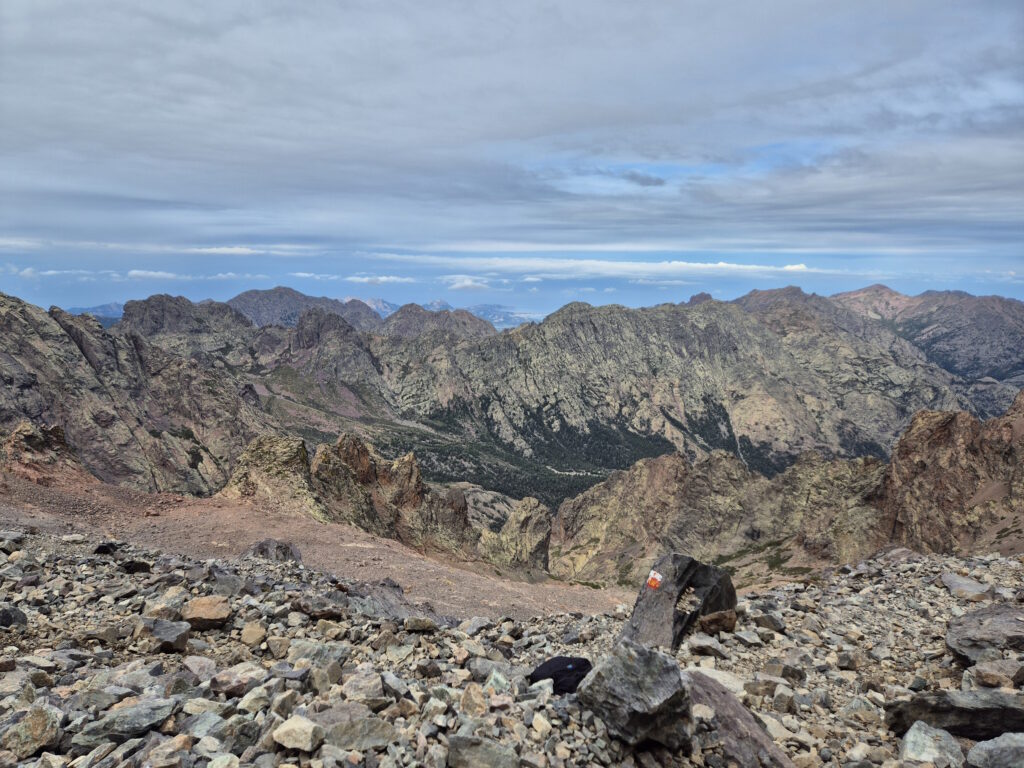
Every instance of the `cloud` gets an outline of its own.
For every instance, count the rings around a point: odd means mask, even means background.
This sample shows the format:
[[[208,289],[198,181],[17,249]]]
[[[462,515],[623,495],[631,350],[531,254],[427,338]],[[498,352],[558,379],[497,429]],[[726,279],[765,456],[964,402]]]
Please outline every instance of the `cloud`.
[[[405,276],[385,275],[352,275],[345,278],[346,281],[356,283],[375,285],[381,285],[407,283],[412,283],[417,282],[415,278]]]
[[[490,281],[486,278],[469,275],[447,275],[442,278],[442,281],[446,282],[449,289],[455,291],[465,291],[486,290],[490,288]]]
[[[666,185],[666,180],[660,177],[632,170],[622,174],[622,178],[638,186],[645,187],[660,187]]]

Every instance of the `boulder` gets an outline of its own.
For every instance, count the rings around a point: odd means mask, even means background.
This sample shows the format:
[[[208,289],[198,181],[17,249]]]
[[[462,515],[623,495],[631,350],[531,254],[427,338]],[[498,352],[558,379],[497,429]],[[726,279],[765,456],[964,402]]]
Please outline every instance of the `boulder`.
[[[274,741],[287,749],[295,749],[309,753],[314,752],[323,741],[324,735],[323,727],[305,717],[295,714],[275,729],[272,736]]]
[[[0,746],[16,755],[20,761],[37,754],[42,749],[55,747],[60,739],[61,731],[60,726],[64,716],[60,710],[51,706],[37,704],[29,709],[18,712],[0,721]]]
[[[678,648],[684,636],[702,615],[735,609],[737,600],[735,590],[728,571],[705,564],[683,554],[671,553],[660,558],[651,570],[661,578],[648,580],[641,588],[631,616],[622,631],[621,638],[654,647]]]
[[[922,721],[916,721],[904,736],[900,747],[899,760],[906,762],[929,763],[936,765],[944,765],[950,768],[961,768],[965,761],[962,749],[956,739],[947,731],[932,727]]]
[[[133,705],[110,711],[98,720],[88,724],[72,740],[73,746],[80,750],[90,750],[108,741],[119,743],[140,736],[157,727],[171,716],[177,707],[177,703],[171,699],[158,698],[143,700]]]
[[[1018,768],[1024,765],[1024,733],[1007,733],[992,740],[978,742],[970,750],[967,757],[968,765],[972,768]]]
[[[921,721],[935,728],[941,728],[954,735],[978,740],[991,739],[1006,732],[1024,731],[1024,696],[991,689],[983,689],[975,691],[952,691],[948,690],[920,693],[907,700],[896,701],[886,705],[886,725],[898,735],[907,732],[915,722]]]
[[[946,572],[941,575],[940,579],[952,595],[961,599],[973,602],[980,602],[991,599],[994,595],[994,587],[954,573]]]
[[[946,638],[946,646],[964,663],[972,664],[985,659],[988,654],[1001,658],[1003,650],[1024,651],[1024,606],[1003,603],[999,603],[976,610],[949,621]]]
[[[182,652],[186,649],[191,626],[188,622],[169,621],[162,619],[142,618],[137,633],[141,637],[151,637],[157,644],[158,651],[166,653]]]
[[[611,735],[630,745],[636,745],[647,740],[659,743],[671,749],[688,749],[693,730],[690,714],[690,689],[673,657],[626,638],[616,644],[609,655],[602,658],[579,686],[577,692],[580,703],[602,719]]]
[[[691,670],[682,673],[684,682],[689,688],[693,712],[701,711],[697,707],[706,707],[703,712],[710,715],[709,719],[714,728],[722,750],[727,761],[748,768],[792,768],[792,762],[737,698],[721,684],[702,672]]]

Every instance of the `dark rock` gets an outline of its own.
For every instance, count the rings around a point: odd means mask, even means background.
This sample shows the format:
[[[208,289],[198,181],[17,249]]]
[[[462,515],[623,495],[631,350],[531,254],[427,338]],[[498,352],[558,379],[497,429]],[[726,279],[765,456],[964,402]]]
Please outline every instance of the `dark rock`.
[[[82,731],[73,737],[72,744],[79,750],[91,750],[106,741],[113,741],[119,743],[128,739],[138,737],[157,727],[171,716],[178,705],[173,699],[152,699],[141,701],[137,704],[109,712],[101,718],[85,726]]]
[[[304,595],[293,601],[292,606],[294,610],[305,614],[316,620],[324,619],[329,620],[342,620],[348,617],[347,604],[339,599],[317,595]]]
[[[735,610],[729,609],[730,610],[717,611],[700,616],[698,622],[701,629],[710,635],[714,635],[720,632],[734,632],[737,621],[737,616]]]
[[[631,616],[623,629],[621,638],[648,645],[677,649],[685,635],[702,615],[736,609],[736,594],[728,571],[698,561],[686,555],[671,553],[660,558],[652,569],[661,576],[661,584],[653,588],[648,581],[640,590]]]
[[[1000,652],[1004,650],[1024,651],[1024,606],[1001,603],[988,606],[966,614],[949,622],[947,630],[946,645],[962,662],[972,664],[982,660],[986,652],[993,651]]]
[[[886,722],[889,728],[899,735],[903,734],[917,721],[921,721],[935,728],[940,728],[954,735],[974,739],[991,739],[1004,733],[1024,730],[1024,696],[995,690],[978,690],[974,691],[940,691],[920,693],[908,700],[894,702],[886,705]]]
[[[27,617],[25,613],[15,606],[0,604],[0,627],[7,628],[14,626],[27,626]]]
[[[103,541],[96,545],[93,551],[94,554],[103,555],[112,555],[122,546],[121,542],[113,541]]]
[[[152,569],[152,564],[144,560],[132,559],[121,561],[119,564],[122,570],[129,574],[150,573]]]
[[[689,687],[691,705],[704,704],[714,711],[714,720],[717,736],[726,759],[746,768],[792,768],[791,761],[737,698],[718,682],[696,671],[682,672],[683,680]]]
[[[141,622],[139,634],[152,637],[158,642],[158,651],[168,653],[181,652],[186,649],[191,626],[188,622],[169,621],[161,619],[143,618]]]
[[[245,555],[259,558],[276,562],[301,562],[301,554],[297,547],[290,542],[273,539],[266,539],[254,544],[246,550]]]
[[[603,720],[610,734],[626,743],[634,746],[649,739],[672,749],[688,749],[693,729],[690,714],[690,695],[677,662],[673,657],[627,639],[616,644],[609,655],[601,659],[580,685],[577,692],[581,704],[591,710]]]

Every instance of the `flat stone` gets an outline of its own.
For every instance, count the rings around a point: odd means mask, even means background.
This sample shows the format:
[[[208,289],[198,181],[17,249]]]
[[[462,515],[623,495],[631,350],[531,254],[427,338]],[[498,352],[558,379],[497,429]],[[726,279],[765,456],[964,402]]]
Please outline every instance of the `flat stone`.
[[[453,735],[449,739],[449,750],[447,766],[453,768],[520,768],[520,760],[515,751],[510,747],[485,738],[470,736]]]
[[[979,602],[991,599],[994,595],[994,587],[954,573],[946,572],[941,575],[941,581],[954,597],[973,602]]]
[[[139,625],[139,632],[140,636],[153,638],[157,644],[157,649],[161,652],[168,653],[181,652],[186,650],[191,628],[190,624],[186,622],[170,621],[162,619],[144,618]]]
[[[73,737],[72,742],[75,746],[91,749],[107,741],[118,743],[133,738],[141,736],[160,725],[173,714],[177,706],[175,700],[159,698],[140,701],[136,704],[108,712],[102,718],[87,725]]]

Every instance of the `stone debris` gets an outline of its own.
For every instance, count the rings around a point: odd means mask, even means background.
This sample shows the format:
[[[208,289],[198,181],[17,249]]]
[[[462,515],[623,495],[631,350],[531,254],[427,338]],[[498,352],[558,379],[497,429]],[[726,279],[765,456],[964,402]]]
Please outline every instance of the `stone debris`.
[[[785,767],[1021,766],[1024,747],[1024,648],[1020,646],[1022,559],[994,556],[968,558],[891,554],[758,592],[689,620],[687,642],[655,648],[622,637],[627,610],[592,616],[575,613],[517,620],[495,615],[458,621],[409,602],[394,582],[366,584],[343,581],[290,560],[247,555],[236,561],[197,561],[121,543],[98,552],[95,542],[0,531],[0,615],[13,617],[0,631],[0,766],[22,764],[39,768],[160,768],[482,766],[544,768],[623,766]],[[541,663],[562,656],[590,659],[595,667],[574,693],[557,694],[552,678],[528,679]],[[952,593],[940,577],[946,572],[998,587],[984,605]]]

